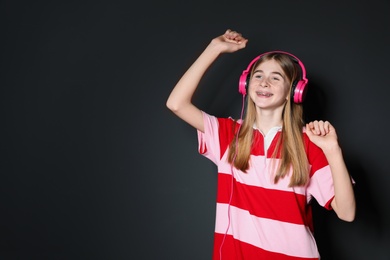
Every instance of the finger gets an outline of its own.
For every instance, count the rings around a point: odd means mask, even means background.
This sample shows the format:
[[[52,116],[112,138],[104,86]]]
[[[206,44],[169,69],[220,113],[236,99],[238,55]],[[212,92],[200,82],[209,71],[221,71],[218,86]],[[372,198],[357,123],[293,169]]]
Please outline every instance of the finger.
[[[325,122],[321,120],[316,120],[309,123],[309,127],[312,133],[319,136],[323,136],[327,134],[329,132],[326,128]]]
[[[321,122],[316,120],[311,123],[312,128],[312,132],[317,135],[320,135],[321,133]]]
[[[324,124],[324,130],[327,135],[330,131],[332,126],[331,125],[329,121],[325,121]]]
[[[309,135],[310,133],[310,136],[314,135],[318,135],[320,133],[319,131],[317,132],[315,124],[315,122],[311,122],[307,124],[306,125],[306,131]]]
[[[312,128],[311,124],[313,123],[306,123],[306,131],[307,135],[312,135]]]
[[[325,123],[327,122],[325,122],[321,120],[319,121],[318,122],[318,130],[320,131],[320,135],[323,136],[324,136],[329,132],[327,126],[329,125]]]
[[[236,31],[229,29],[226,31],[226,34],[232,36],[232,37],[241,36],[241,34]]]
[[[310,122],[306,124],[306,128],[308,128],[306,130],[311,132],[312,134],[315,128],[314,127],[314,123],[312,122]]]
[[[246,38],[242,37],[242,34],[237,32],[230,29],[228,29],[225,33],[224,35],[226,39],[240,43],[243,41],[245,41],[245,39]]]

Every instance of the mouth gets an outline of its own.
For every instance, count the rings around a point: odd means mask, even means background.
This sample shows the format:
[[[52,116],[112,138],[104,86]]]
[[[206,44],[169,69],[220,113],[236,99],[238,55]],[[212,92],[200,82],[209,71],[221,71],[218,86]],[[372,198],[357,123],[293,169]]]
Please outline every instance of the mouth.
[[[258,96],[271,97],[273,94],[267,92],[257,91],[256,92],[256,93]]]

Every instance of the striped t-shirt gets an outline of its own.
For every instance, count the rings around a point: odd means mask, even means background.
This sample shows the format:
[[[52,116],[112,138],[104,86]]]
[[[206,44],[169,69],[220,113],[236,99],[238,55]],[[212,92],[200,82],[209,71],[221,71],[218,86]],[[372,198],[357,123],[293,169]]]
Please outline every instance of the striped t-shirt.
[[[273,172],[275,168],[271,158],[280,134],[280,129],[271,131],[265,136],[259,131],[254,129],[254,144],[251,151],[250,163],[251,167],[245,174],[230,165],[227,160],[229,145],[233,139],[238,126],[231,118],[219,118],[203,113],[204,123],[204,133],[198,131],[199,152],[216,164],[218,171],[218,186],[217,191],[215,233],[213,260],[261,259],[284,260],[319,259],[319,254],[313,234],[313,223],[310,202],[313,197],[322,206],[330,210],[330,203],[334,196],[333,182],[329,165],[321,149],[311,142],[303,130],[304,141],[310,166],[310,181],[306,186],[294,187],[288,187],[290,180],[290,174],[275,184]]]

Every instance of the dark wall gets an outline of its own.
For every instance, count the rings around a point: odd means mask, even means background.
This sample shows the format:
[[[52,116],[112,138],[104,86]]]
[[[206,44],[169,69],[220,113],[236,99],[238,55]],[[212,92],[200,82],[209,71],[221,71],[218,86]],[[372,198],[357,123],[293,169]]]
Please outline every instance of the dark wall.
[[[166,109],[165,102],[175,83],[213,37],[221,34],[228,28],[240,31],[249,39],[247,48],[234,54],[223,55],[209,70],[194,97],[194,102],[207,112],[220,116],[239,116],[242,99],[237,90],[239,76],[253,58],[262,52],[279,49],[294,53],[304,62],[310,82],[310,88],[305,106],[307,119],[328,119],[336,126],[348,167],[356,182],[357,214],[355,222],[348,223],[338,220],[334,213],[316,206],[316,236],[323,260],[354,259],[390,259],[390,191],[388,121],[390,86],[389,81],[390,1],[366,1],[355,3],[316,1],[187,1],[151,1],[135,2],[118,0],[98,1],[1,1],[0,114],[1,121],[0,206],[0,259],[197,259],[210,259],[213,238],[216,178],[214,165],[197,153],[196,132]]]

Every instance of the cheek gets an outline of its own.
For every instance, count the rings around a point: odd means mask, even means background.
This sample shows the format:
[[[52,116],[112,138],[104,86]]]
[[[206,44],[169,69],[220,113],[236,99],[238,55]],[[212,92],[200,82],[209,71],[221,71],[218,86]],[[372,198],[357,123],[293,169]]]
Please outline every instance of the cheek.
[[[248,85],[248,89],[253,86],[256,85],[256,80],[257,79],[253,78],[249,80]]]
[[[247,88],[247,90],[251,91],[254,87],[254,86],[253,82],[250,82]]]
[[[290,91],[290,84],[288,83],[283,84],[281,85],[281,89],[286,93],[289,93]]]
[[[247,91],[249,92],[253,92],[256,88],[256,83],[254,81],[250,81],[248,86],[247,87]]]

